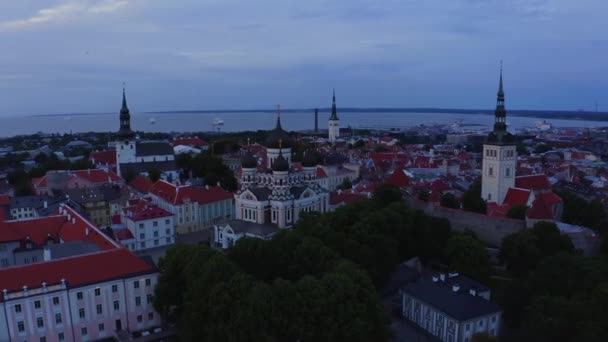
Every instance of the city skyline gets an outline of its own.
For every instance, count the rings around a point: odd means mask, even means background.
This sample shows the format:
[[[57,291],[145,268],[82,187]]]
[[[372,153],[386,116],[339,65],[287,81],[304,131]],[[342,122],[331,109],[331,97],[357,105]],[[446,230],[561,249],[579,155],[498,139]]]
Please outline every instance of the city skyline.
[[[508,109],[594,110],[597,102],[600,111],[607,109],[604,91],[608,86],[605,76],[608,69],[601,59],[608,51],[608,41],[602,35],[602,8],[608,9],[608,4],[593,0],[577,2],[534,0],[510,2],[459,0],[448,3],[437,1],[343,1],[312,0],[304,5],[289,1],[265,1],[261,4],[232,0],[227,1],[91,0],[46,0],[13,2],[0,5],[0,44],[7,48],[0,58],[0,116],[37,114],[115,112],[123,81],[127,84],[130,104],[139,112],[150,111],[236,109],[266,109],[280,103],[287,108],[327,108],[331,103],[331,89],[336,88],[341,107],[400,107],[493,108],[500,60],[504,60]]]

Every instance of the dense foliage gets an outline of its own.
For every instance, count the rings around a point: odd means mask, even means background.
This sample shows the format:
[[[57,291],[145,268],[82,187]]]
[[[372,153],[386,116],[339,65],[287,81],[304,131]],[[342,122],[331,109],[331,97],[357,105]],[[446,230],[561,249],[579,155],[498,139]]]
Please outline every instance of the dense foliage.
[[[176,165],[181,170],[182,178],[186,178],[189,176],[200,178],[202,178],[205,185],[209,185],[216,186],[218,183],[228,191],[236,191],[237,186],[237,182],[232,171],[223,162],[221,158],[209,153],[202,153],[194,156],[194,157],[188,154],[181,154],[176,157]]]
[[[381,287],[398,262],[413,256],[420,256],[424,261],[442,258],[451,231],[446,220],[428,217],[421,212],[407,209],[402,201],[398,189],[390,187],[381,187],[372,200],[363,200],[326,214],[313,213],[305,216],[294,230],[280,232],[270,241],[243,238],[225,256],[202,246],[174,246],[160,262],[161,276],[156,292],[155,306],[169,322],[176,322],[184,340],[249,341],[388,341],[387,318],[377,296],[377,288]]]
[[[481,179],[477,179],[471,186],[468,190],[464,192],[462,200],[462,206],[464,210],[484,214],[486,213],[486,202],[482,199],[481,194]]]
[[[515,205],[510,208],[509,209],[505,215],[509,218],[523,220],[525,219],[526,212],[528,208],[525,204],[518,204],[520,205]]]

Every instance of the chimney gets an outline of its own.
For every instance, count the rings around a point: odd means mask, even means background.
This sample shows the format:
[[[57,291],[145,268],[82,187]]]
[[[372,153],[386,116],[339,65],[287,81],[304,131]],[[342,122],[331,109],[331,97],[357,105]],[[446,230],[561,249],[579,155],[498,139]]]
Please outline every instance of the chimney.
[[[23,295],[26,296],[28,295],[28,286],[25,285],[22,287],[23,291]]]
[[[48,204],[47,200],[44,200],[43,205],[46,210],[48,208]]]
[[[62,278],[61,281],[61,285],[64,290],[67,286],[66,283],[66,279],[64,278]]]
[[[71,215],[69,212],[67,215],[67,220],[70,221],[71,221]]]
[[[437,276],[433,276],[432,279],[432,281],[436,283],[437,281],[438,283],[439,279]]]
[[[477,294],[477,293],[476,289],[472,288],[469,290],[469,294],[473,296],[476,296]]]
[[[2,294],[3,292],[3,298],[4,300],[8,300],[8,291],[7,289],[3,289]]]
[[[441,281],[444,282],[445,282],[445,273],[441,273],[439,276]]]
[[[458,292],[460,288],[461,287],[457,284],[453,284],[455,285],[452,285],[452,288],[453,292]]]
[[[85,235],[88,236],[89,236],[90,233],[89,228],[85,228]]]
[[[47,292],[48,291],[47,287],[47,283],[46,282],[42,282],[41,284],[43,291],[43,292]]]
[[[43,261],[50,261],[52,258],[51,250],[47,247],[44,247],[43,252]]]
[[[449,278],[451,278],[459,276],[459,273],[457,272],[450,272],[448,275]]]

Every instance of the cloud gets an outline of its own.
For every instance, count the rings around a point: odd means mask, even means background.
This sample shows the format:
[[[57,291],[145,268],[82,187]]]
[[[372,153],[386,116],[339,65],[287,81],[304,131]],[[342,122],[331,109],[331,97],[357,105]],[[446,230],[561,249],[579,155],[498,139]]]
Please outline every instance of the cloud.
[[[127,0],[72,0],[68,1],[64,1],[52,7],[40,9],[33,16],[23,19],[9,20],[0,23],[0,29],[11,30],[19,30],[38,26],[42,24],[46,24],[57,23],[72,19],[78,18],[84,15],[91,14],[98,14],[115,12],[124,7],[130,2]]]

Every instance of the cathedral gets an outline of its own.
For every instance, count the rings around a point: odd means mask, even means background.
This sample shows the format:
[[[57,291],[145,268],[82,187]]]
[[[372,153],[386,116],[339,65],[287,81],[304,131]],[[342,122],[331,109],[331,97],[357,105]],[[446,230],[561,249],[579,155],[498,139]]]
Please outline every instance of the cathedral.
[[[130,173],[133,175],[147,174],[149,170],[155,169],[161,172],[161,177],[170,181],[174,179],[178,179],[178,174],[175,159],[174,150],[168,142],[164,141],[147,141],[137,140],[135,132],[131,131],[130,118],[130,112],[127,105],[126,97],[124,88],[123,87],[122,106],[120,112],[120,127],[118,133],[118,140],[115,145],[116,149],[116,162],[118,175],[124,178]]]
[[[282,228],[290,227],[298,221],[302,212],[327,212],[329,208],[329,193],[320,186],[317,178],[317,160],[314,153],[305,153],[302,163],[301,171],[292,168],[291,158],[293,141],[288,133],[281,126],[280,110],[277,115],[276,127],[269,134],[265,143],[266,151],[266,163],[258,166],[258,161],[249,153],[243,157],[239,189],[235,195],[235,213],[237,219],[260,224],[272,224]]]

